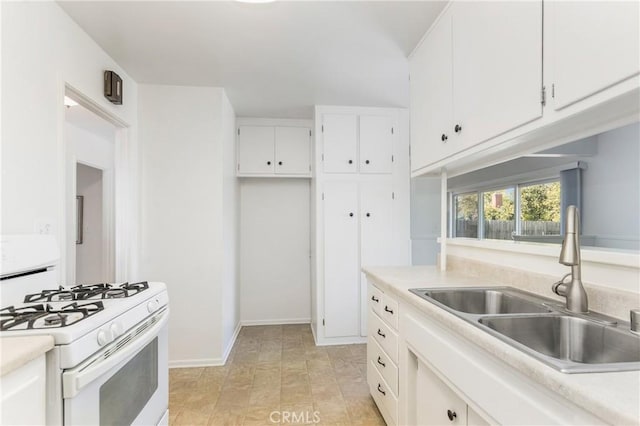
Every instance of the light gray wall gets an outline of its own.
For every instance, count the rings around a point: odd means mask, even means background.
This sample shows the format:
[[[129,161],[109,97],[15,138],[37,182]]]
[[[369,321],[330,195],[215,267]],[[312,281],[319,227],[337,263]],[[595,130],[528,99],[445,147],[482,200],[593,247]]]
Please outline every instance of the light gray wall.
[[[411,238],[412,264],[417,265],[434,265],[436,262],[436,257],[440,247],[436,241],[440,234],[440,178],[419,177],[411,179]]]

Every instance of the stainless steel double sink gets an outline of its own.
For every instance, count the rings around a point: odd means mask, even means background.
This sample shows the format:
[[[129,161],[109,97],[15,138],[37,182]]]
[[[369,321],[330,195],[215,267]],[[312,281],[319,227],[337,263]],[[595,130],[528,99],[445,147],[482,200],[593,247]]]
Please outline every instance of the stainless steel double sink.
[[[409,291],[430,302],[550,366],[564,373],[606,372],[640,370],[640,336],[630,331],[629,323],[596,313],[577,314],[567,311],[559,302],[510,287],[457,288],[416,288]]]

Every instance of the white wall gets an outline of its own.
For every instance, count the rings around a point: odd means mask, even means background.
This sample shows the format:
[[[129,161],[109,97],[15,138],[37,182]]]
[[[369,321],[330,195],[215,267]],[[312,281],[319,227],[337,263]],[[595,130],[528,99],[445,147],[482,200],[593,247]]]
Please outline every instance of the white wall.
[[[240,188],[240,207],[241,320],[243,324],[298,323],[310,321],[310,232],[309,211],[310,183],[309,179],[267,178],[242,178]]]
[[[588,169],[583,172],[583,190],[584,198],[582,216],[583,234],[596,236],[595,246],[639,250],[640,244],[640,124],[637,123],[597,135],[597,156],[587,159]]]
[[[129,124],[129,155],[135,160],[137,113],[137,84],[54,2],[2,2],[1,24],[2,78],[2,215],[0,233],[34,233],[36,222],[50,223],[64,258],[66,229],[65,218],[69,213],[65,200],[68,191],[65,187],[65,170],[64,113],[63,98],[66,84],[79,91],[101,108]],[[104,69],[112,69],[122,77],[125,96],[124,105],[115,106],[102,97]],[[136,205],[135,163],[130,170],[133,182],[128,208],[135,215]],[[60,280],[65,275],[64,260],[59,270]]]
[[[229,128],[233,128],[233,111],[222,88],[139,85],[139,115],[142,170],[141,272],[146,279],[166,282],[171,302],[169,358],[171,365],[213,365],[222,363],[225,351],[225,319],[232,320],[237,314],[224,305],[234,298],[235,279],[234,249],[230,232],[226,234],[225,229],[232,221],[231,216],[236,214],[232,201],[234,194],[233,184],[229,184],[227,169],[229,146],[234,140]]]
[[[80,164],[77,164],[77,183],[76,194],[83,197],[83,237],[82,244],[76,244],[76,270],[75,281],[80,284],[88,284],[108,281],[103,275],[103,247],[102,243],[103,233],[103,175],[102,170]]]

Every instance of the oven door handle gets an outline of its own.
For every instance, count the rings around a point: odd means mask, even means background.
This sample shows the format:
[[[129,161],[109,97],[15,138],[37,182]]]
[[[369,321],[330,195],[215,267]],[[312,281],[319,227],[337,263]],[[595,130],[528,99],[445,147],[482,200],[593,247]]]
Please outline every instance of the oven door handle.
[[[86,386],[124,360],[135,354],[155,338],[158,334],[161,328],[165,326],[168,320],[169,312],[168,307],[161,312],[147,319],[143,324],[136,327],[102,350],[96,355],[74,369],[68,370],[63,373],[63,398],[72,398],[77,395],[82,388]],[[153,324],[139,334],[138,330],[145,324]]]

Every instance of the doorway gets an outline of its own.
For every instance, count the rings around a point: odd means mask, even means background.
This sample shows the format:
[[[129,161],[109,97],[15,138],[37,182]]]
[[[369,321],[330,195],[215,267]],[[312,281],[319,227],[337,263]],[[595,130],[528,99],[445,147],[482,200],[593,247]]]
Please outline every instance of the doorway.
[[[65,94],[65,114],[64,133],[67,156],[66,167],[67,193],[66,272],[66,285],[115,282],[115,201],[114,197],[115,177],[115,147],[118,128],[78,102],[69,94]]]

